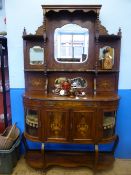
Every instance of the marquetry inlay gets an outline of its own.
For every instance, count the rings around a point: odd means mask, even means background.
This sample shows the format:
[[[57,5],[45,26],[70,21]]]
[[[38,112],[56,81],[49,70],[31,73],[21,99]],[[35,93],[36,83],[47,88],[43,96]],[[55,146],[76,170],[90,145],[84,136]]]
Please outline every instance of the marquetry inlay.
[[[83,117],[82,117],[78,125],[77,126],[77,133],[78,131],[81,135],[81,136],[85,137],[88,131],[88,126],[86,122],[86,119]]]
[[[98,87],[101,88],[110,89],[111,87],[111,90],[113,86],[112,81],[108,80],[102,80],[102,81],[98,83]]]
[[[29,82],[29,86],[39,88],[37,87],[41,87],[43,83],[43,80],[40,78],[36,78],[38,79],[30,79]]]
[[[57,115],[55,116],[53,116],[53,120],[52,120],[50,125],[51,131],[56,135],[54,136],[58,136],[60,133],[62,129],[62,118],[61,117],[63,116]]]

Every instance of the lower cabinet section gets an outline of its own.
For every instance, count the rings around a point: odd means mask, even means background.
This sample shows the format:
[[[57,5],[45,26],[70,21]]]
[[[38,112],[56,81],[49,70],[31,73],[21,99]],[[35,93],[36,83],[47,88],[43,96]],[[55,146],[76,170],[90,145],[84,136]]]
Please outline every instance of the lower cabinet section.
[[[115,134],[115,130],[116,114],[118,102],[118,98],[111,99],[105,101],[100,99],[95,101],[81,100],[77,101],[65,100],[63,101],[55,99],[51,100],[47,98],[43,98],[43,100],[35,99],[31,99],[24,96],[25,116],[25,125],[24,140],[28,139],[32,141],[37,141],[41,142],[42,146],[42,150],[31,150],[27,147],[26,157],[27,161],[32,167],[37,168],[45,168],[52,165],[59,165],[71,167],[78,166],[87,166],[93,168],[105,168],[112,164],[114,160],[113,153],[118,143],[118,138]],[[88,144],[94,144],[94,151],[90,152],[58,151],[48,151],[44,150],[44,143],[63,143],[67,144],[70,143]],[[111,152],[99,152],[98,147],[99,144],[113,142],[115,143]],[[100,104],[104,101],[103,105]],[[36,163],[36,159],[38,160]]]
[[[70,103],[67,101],[63,103],[63,106],[61,101],[47,101],[43,101],[40,103],[36,103],[36,101],[26,99],[24,100],[25,112],[25,130],[30,139],[32,139],[43,142],[54,142],[71,143],[69,142],[76,143],[96,143],[113,137],[115,133],[116,114],[117,108],[117,103],[113,103],[114,101],[105,102],[106,106],[101,106],[101,103],[98,101],[93,107],[93,102],[89,105],[85,106],[85,102],[76,102]]]

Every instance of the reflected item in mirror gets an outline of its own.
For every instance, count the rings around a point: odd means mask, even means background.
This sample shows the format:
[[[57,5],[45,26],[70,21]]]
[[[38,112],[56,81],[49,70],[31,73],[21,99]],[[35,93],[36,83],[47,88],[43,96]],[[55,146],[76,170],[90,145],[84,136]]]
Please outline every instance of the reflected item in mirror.
[[[88,57],[89,38],[89,33],[88,29],[82,27],[76,24],[67,24],[60,28],[56,28],[55,30],[54,37],[54,56],[56,61],[60,63],[82,63],[86,61],[87,61]]]
[[[40,65],[44,64],[44,49],[39,46],[35,46],[31,48],[30,49],[30,65]]]
[[[72,79],[71,80],[71,87],[74,88],[86,88],[87,87],[87,83],[86,80],[81,77],[77,77]]]
[[[109,46],[105,46],[102,48],[100,48],[100,53],[99,58],[101,62],[102,67],[101,65],[102,69],[106,69],[107,70],[112,69],[112,68],[114,64],[114,48],[112,48]]]
[[[71,78],[73,79],[68,79],[65,77],[59,77],[61,78],[57,78],[55,81],[54,86],[55,88],[53,89],[53,93],[57,95],[66,96],[72,96],[70,97],[77,96],[84,96],[87,94],[84,91],[84,90],[87,86],[87,81],[81,77]]]

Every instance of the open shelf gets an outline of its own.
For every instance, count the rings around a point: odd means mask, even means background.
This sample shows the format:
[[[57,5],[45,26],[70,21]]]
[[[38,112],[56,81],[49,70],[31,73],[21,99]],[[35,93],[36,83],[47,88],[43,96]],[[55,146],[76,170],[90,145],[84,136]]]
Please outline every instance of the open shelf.
[[[72,168],[73,167],[86,167],[95,169],[99,170],[103,170],[109,168],[111,168],[114,161],[115,160],[112,153],[110,152],[99,152],[98,156],[97,158],[95,152],[86,152],[68,151],[45,151],[43,152],[39,150],[28,150],[26,154],[26,160],[29,165],[34,168],[45,169],[50,168],[53,166],[57,166],[68,167]],[[36,162],[37,159],[37,164]]]

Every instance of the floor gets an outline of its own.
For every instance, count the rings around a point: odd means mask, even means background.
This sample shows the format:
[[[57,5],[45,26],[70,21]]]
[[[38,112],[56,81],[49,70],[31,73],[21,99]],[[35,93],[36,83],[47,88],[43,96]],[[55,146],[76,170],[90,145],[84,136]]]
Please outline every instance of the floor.
[[[54,167],[49,170],[45,173],[44,171],[40,170],[35,170],[29,167],[26,163],[24,157],[23,157],[18,161],[17,165],[13,171],[12,175],[127,175],[131,175],[131,160],[126,160],[116,159],[115,163],[113,168],[109,170],[98,172],[94,174],[93,173],[93,171],[87,168],[68,168]]]

